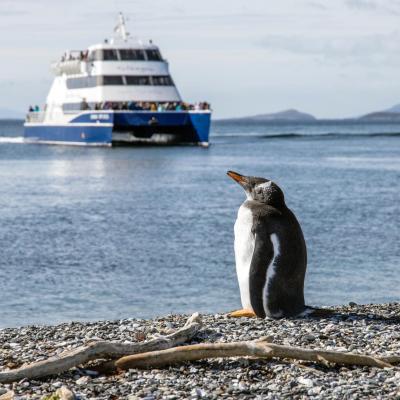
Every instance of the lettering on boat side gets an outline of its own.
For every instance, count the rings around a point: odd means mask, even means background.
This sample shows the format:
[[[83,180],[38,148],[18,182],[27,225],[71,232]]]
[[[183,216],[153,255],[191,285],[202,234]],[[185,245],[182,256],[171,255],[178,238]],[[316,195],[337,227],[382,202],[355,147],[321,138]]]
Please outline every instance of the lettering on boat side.
[[[107,114],[91,114],[90,117],[91,120],[109,120],[109,115]]]

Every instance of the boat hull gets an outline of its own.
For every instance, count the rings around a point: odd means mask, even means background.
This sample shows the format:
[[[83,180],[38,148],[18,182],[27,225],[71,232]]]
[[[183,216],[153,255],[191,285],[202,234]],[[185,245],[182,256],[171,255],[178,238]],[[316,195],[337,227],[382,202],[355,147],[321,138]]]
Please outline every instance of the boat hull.
[[[72,117],[69,121],[59,124],[51,122],[26,122],[24,126],[24,135],[27,142],[54,144],[87,145],[107,146],[118,145],[162,145],[185,144],[197,144],[207,146],[209,141],[209,136],[211,112],[173,111],[152,112],[148,111],[86,111]]]

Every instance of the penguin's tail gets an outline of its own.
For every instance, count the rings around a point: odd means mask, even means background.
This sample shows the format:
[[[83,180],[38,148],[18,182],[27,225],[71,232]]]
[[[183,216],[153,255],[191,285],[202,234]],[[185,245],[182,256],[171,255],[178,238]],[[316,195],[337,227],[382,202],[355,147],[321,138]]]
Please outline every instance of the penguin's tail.
[[[305,306],[304,310],[298,315],[299,317],[324,318],[330,317],[338,313],[337,312],[337,311],[330,309],[311,307],[313,306]]]

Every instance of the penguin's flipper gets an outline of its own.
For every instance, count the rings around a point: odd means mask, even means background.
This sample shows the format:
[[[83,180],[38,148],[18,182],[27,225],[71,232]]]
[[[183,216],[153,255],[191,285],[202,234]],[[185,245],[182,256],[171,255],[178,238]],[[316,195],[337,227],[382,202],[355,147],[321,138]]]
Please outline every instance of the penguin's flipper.
[[[264,318],[268,315],[265,309],[268,304],[268,299],[265,299],[265,294],[264,292],[266,285],[268,269],[273,267],[274,259],[274,245],[272,241],[271,236],[266,230],[262,228],[262,224],[256,223],[254,227],[255,239],[255,243],[254,250],[250,267],[249,285],[250,287],[250,298],[252,307],[255,313],[259,317]]]
[[[254,312],[253,310],[247,309],[240,309],[242,310],[237,310],[229,313],[228,316],[231,317],[237,318],[244,317],[252,318],[257,316]]]

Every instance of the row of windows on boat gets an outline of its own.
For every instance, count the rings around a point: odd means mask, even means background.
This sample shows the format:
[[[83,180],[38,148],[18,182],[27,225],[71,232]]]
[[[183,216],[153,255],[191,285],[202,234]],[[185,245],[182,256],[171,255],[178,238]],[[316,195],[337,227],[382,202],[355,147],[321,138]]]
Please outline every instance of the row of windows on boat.
[[[87,88],[99,86],[116,85],[156,86],[173,86],[174,84],[170,76],[129,76],[111,75],[106,76],[94,76],[71,78],[67,79],[67,88],[70,89]]]
[[[61,61],[75,60],[90,61],[163,61],[162,57],[158,49],[150,49],[146,50],[140,49],[98,49],[90,52],[86,51],[82,51],[76,54],[78,55],[68,54],[64,54],[61,59]]]

